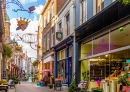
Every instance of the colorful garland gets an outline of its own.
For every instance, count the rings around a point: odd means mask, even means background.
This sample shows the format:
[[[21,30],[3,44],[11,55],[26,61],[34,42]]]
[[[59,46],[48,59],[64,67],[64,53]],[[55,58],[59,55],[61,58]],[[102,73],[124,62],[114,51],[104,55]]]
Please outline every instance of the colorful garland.
[[[126,5],[124,6],[129,5],[130,5],[130,0],[119,0],[119,2],[123,2],[121,3]]]

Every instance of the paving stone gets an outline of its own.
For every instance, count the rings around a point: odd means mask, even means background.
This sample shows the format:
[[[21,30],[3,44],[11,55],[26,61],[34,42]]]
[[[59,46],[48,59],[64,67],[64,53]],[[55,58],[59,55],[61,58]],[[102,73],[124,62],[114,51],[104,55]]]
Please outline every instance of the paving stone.
[[[12,87],[11,90],[9,87],[9,92],[68,92],[68,90],[54,91],[54,89],[49,89],[49,87],[34,87],[37,85],[35,83],[31,83],[23,81],[22,80],[21,84],[16,84],[15,86],[17,87],[15,88]]]

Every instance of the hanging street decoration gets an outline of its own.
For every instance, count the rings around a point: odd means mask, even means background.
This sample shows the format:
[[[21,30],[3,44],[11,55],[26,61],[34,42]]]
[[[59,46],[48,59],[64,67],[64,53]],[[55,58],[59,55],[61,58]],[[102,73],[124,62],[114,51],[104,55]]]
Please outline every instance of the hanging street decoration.
[[[30,21],[28,21],[28,18],[26,22],[24,17],[23,21],[21,16],[20,19],[21,20],[16,19],[18,23],[17,25],[18,27],[17,26],[16,30],[20,30],[21,29],[23,31],[27,28],[28,24]]]
[[[18,5],[20,9],[13,9],[12,11],[16,12],[21,11],[25,11],[29,13],[29,14],[34,13],[31,11],[35,10],[35,7],[34,6],[30,7],[29,6],[29,10],[24,9],[24,8],[20,2],[19,0],[6,0],[6,7],[7,9],[10,8],[10,5],[8,4],[12,3]]]
[[[129,5],[130,5],[130,0],[120,0],[120,2],[123,2],[121,3],[126,5],[124,6]]]
[[[22,51],[22,46],[17,46],[14,48],[18,51]]]

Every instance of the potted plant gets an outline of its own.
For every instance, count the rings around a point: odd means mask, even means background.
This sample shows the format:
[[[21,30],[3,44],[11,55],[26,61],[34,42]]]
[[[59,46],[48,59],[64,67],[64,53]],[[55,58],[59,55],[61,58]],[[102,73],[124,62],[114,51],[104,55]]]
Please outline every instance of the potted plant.
[[[120,85],[122,89],[122,86],[128,86],[126,87],[130,86],[130,81],[128,79],[129,77],[128,72],[127,70],[123,76],[119,75],[118,78],[118,82]]]
[[[50,82],[48,85],[50,89],[54,87],[53,86]]]
[[[19,83],[20,85],[20,80],[21,79],[17,78],[17,76],[12,76],[11,79],[13,80],[12,83],[17,84]]]
[[[6,82],[5,81],[5,80],[2,79],[0,82],[0,85]]]
[[[54,84],[54,81],[55,77],[53,76],[51,76],[52,84]]]
[[[38,77],[37,76],[34,77],[35,81],[36,83],[38,79]]]
[[[96,88],[91,88],[92,92],[103,92],[103,88],[95,87]]]
[[[73,81],[72,81],[68,90],[70,90],[67,92],[78,92],[77,86],[76,86],[75,73],[73,75]]]

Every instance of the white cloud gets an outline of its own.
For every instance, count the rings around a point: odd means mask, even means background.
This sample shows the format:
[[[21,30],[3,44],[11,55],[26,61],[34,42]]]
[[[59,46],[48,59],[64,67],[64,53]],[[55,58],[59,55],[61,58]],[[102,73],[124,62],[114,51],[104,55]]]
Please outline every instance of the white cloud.
[[[37,21],[37,18],[35,14],[34,17],[34,21]]]
[[[23,4],[34,2],[37,2],[37,0],[18,0]]]
[[[16,18],[12,18],[10,21],[11,25],[10,28],[10,32],[14,34],[12,36],[11,34],[11,39],[15,38],[16,39],[20,37],[16,36],[18,34],[20,36],[24,35],[22,34],[30,33],[37,34],[36,30],[37,32],[38,30],[38,22],[36,16],[34,16],[34,21],[32,21],[30,20],[32,19],[28,19],[32,22],[30,22],[28,26],[24,31],[20,30],[16,31],[17,26],[17,22]],[[36,59],[37,55],[37,51],[32,49],[30,46],[30,44],[22,42],[23,41],[18,41],[18,44],[22,46],[23,46],[23,51],[26,52],[27,50],[27,55],[30,57],[35,57]],[[38,44],[36,43],[31,45],[33,46],[32,47],[35,49],[36,49],[35,44]]]
[[[34,13],[39,14],[41,13],[44,7],[43,5],[38,5],[40,6],[34,8],[36,8],[34,11]]]

